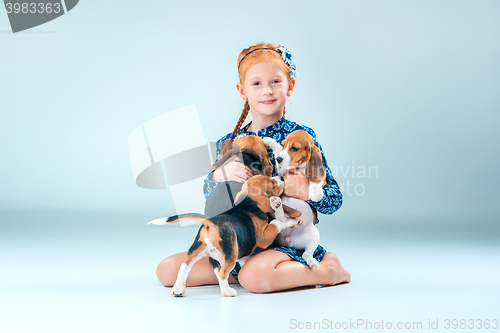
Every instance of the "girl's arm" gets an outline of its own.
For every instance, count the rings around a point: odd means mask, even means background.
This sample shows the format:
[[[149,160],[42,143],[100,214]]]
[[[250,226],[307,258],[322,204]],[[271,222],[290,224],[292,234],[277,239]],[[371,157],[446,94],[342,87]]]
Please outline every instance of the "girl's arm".
[[[317,142],[315,133],[312,131],[312,135],[314,140],[319,148],[321,152],[326,172],[326,183],[323,189],[324,194],[322,198],[318,201],[314,201],[310,200],[308,202],[318,211],[324,214],[331,214],[338,210],[341,206],[343,201],[343,197],[338,184],[333,177],[332,173],[322,149],[321,145]]]
[[[205,198],[206,200],[213,190],[220,182],[226,181],[234,181],[242,183],[252,176],[252,171],[239,160],[239,157],[235,157],[230,160],[220,167],[210,172],[205,179],[203,189]],[[220,153],[225,142],[227,135],[216,142],[216,157],[220,156]],[[222,172],[222,168],[224,168],[224,173]],[[225,180],[224,177],[228,177]],[[216,162],[218,159],[216,158]]]
[[[219,183],[213,180],[213,176],[214,170],[212,170],[207,176],[204,180],[203,191],[205,199],[207,199],[213,190]]]

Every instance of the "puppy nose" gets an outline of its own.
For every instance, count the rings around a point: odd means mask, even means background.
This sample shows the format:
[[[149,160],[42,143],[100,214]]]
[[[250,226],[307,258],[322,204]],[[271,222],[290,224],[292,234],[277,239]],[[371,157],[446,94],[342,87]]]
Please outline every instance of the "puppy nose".
[[[279,156],[276,158],[276,160],[279,164],[280,163],[283,161],[283,157]]]

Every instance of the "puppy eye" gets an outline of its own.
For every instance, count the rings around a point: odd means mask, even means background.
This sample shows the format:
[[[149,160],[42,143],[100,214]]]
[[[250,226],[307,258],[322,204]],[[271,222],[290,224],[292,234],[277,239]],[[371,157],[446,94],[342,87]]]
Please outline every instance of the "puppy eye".
[[[300,149],[296,147],[292,147],[289,149],[293,152],[296,152]]]

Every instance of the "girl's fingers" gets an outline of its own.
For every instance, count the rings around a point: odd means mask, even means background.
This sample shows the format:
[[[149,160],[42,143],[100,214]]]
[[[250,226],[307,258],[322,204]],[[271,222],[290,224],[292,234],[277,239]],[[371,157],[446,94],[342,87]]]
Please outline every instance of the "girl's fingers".
[[[242,183],[254,175],[250,168],[246,166],[242,163],[237,161],[240,160],[238,156],[234,156],[224,167],[225,172],[228,179],[234,181]]]
[[[246,180],[252,176],[253,176],[253,174],[250,168],[241,163],[238,163],[241,165],[239,165],[237,170],[239,177],[244,178],[242,179]]]
[[[237,177],[233,180],[239,183],[244,183],[245,181],[246,180],[239,177]]]
[[[245,166],[245,170],[248,177],[247,178],[247,179],[253,176],[253,173],[251,169],[247,166]]]
[[[237,181],[241,183],[245,182],[248,178],[247,174],[244,172],[240,172],[239,174],[238,172],[237,178],[238,180]]]

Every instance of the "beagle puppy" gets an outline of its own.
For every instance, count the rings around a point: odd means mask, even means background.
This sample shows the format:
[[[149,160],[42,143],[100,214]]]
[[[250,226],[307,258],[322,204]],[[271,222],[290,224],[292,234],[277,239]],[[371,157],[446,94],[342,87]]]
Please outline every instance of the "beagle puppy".
[[[278,175],[283,176],[287,170],[297,168],[305,174],[309,181],[309,194],[310,200],[317,201],[321,199],[324,194],[322,189],[326,182],[326,174],[320,149],[316,146],[312,137],[306,132],[302,130],[296,130],[289,134],[282,142],[282,146],[277,143],[273,138],[264,138],[264,143],[272,149],[276,160]]]
[[[250,178],[243,184],[242,189],[236,196],[237,203],[233,208],[219,215],[209,218],[201,214],[183,214],[151,221],[150,224],[166,224],[174,223],[184,220],[198,221],[202,224],[194,241],[188,251],[186,260],[182,263],[175,283],[171,292],[174,297],[182,297],[185,293],[187,276],[194,263],[205,256],[209,256],[220,286],[222,295],[228,297],[237,296],[237,292],[228,285],[228,277],[237,262],[244,263],[257,247],[264,249],[270,245],[281,231],[298,223],[297,217],[301,216],[301,212],[288,207],[282,207],[286,214],[294,218],[284,222],[278,219],[274,219],[274,210],[271,204],[271,198],[281,195],[283,191],[283,184],[277,179],[272,179],[262,175],[257,175]]]
[[[314,252],[319,244],[320,238],[320,234],[313,221],[316,221],[317,213],[315,210],[310,210],[311,212],[310,216],[304,216],[304,213],[301,217],[301,221],[293,227],[285,229],[279,233],[276,239],[277,243],[283,246],[287,246],[302,250],[304,250],[302,257],[306,262],[309,267],[313,268],[319,265],[318,261],[313,256]],[[301,200],[288,197],[279,198],[279,197],[274,200],[279,200],[279,203],[272,202],[273,209],[275,210],[275,218],[285,222],[289,219],[285,214],[283,206],[290,207],[294,205],[293,200]],[[309,205],[306,202],[302,201],[305,205]],[[296,206],[295,208],[300,208]]]
[[[222,157],[212,166],[212,171],[222,166],[234,155],[238,155],[240,160],[251,169],[253,175],[257,175],[262,174],[268,177],[272,176],[273,167],[268,155],[266,146],[260,137],[253,135],[247,135],[243,136],[239,136],[234,139],[232,147],[229,149],[224,146],[221,152]],[[205,203],[205,207],[204,214],[209,217],[215,216],[232,208],[234,204],[236,194],[241,190],[243,183],[232,181],[226,181],[221,183],[213,189]]]
[[[223,165],[227,160],[236,154],[241,153],[245,165],[247,165],[252,171],[254,175],[263,174],[268,177],[272,176],[273,167],[268,155],[266,145],[261,137],[253,135],[245,135],[236,137],[233,141],[232,147],[229,150],[225,145],[221,152],[222,157],[212,166],[212,171]]]

